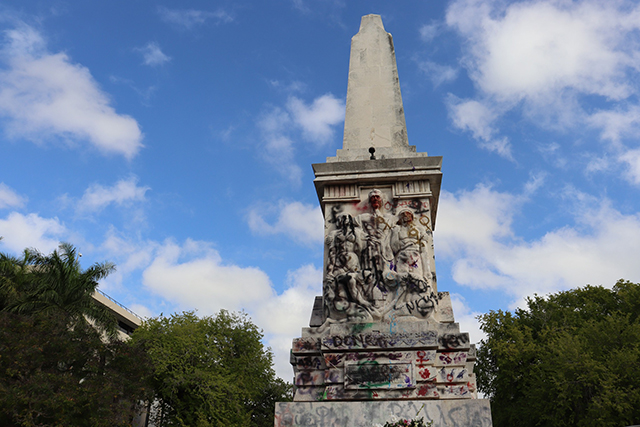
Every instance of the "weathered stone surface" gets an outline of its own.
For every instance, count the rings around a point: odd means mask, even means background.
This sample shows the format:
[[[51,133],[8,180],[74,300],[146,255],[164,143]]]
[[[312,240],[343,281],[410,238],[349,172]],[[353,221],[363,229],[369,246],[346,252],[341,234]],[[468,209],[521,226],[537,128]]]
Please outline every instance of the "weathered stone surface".
[[[323,298],[320,296],[315,297],[315,298],[310,321],[309,325],[312,327],[317,327],[322,325],[325,321],[324,317],[323,308]]]
[[[435,361],[435,366],[465,366],[467,362],[468,356],[468,352],[457,351],[459,352],[438,352]]]
[[[414,418],[419,411],[418,417],[424,417],[425,421],[434,421],[433,427],[491,427],[491,415],[488,400],[470,399],[466,400],[412,401],[374,401],[352,402],[300,402],[276,403],[275,427],[300,427],[304,426],[325,427],[370,427],[383,424],[394,417],[401,418]]]
[[[453,333],[443,334],[438,336],[438,348],[441,350],[466,350],[470,349],[470,343],[469,334],[465,332],[466,333]]]
[[[422,365],[417,367],[417,373],[416,377],[417,381],[435,381],[437,377],[439,372],[439,368],[429,365]]]
[[[449,292],[438,292],[438,307],[435,316],[436,320],[442,323],[447,323],[454,322],[454,315]]]
[[[437,378],[436,376],[437,382],[452,383],[467,383],[469,380],[469,374],[468,370],[464,367],[443,367],[438,369]]]
[[[294,353],[315,353],[319,352],[320,348],[320,344],[319,340],[315,338],[310,338],[305,337],[301,338],[294,338],[292,348]]]
[[[392,39],[384,29],[378,15],[363,16],[359,33],[352,39],[352,45],[343,148],[322,164],[314,164],[315,184],[325,221],[323,294],[315,299],[309,326],[293,343],[291,361],[294,368],[295,403],[278,405],[276,426],[372,426],[374,421],[383,424],[394,412],[411,418],[417,402],[424,402],[428,419],[436,419],[436,426],[472,425],[481,427],[491,425],[488,403],[465,404],[477,396],[475,377],[472,373],[475,349],[455,322],[450,294],[437,289],[433,240],[442,175],[442,158],[419,153],[408,142]]]
[[[347,350],[376,349],[399,349],[417,347],[423,348],[430,347],[434,348],[438,346],[438,335],[436,331],[425,331],[416,333],[406,333],[402,332],[391,334],[383,334],[379,333],[350,335],[332,335],[321,340],[321,348],[326,351]],[[453,339],[449,339],[447,334],[443,342],[448,345]]]
[[[419,196],[429,197],[431,204],[431,229],[435,230],[439,196],[442,178],[442,157],[435,156],[431,157],[419,157],[408,159],[386,159],[312,164],[315,175],[314,183],[323,212],[326,212],[326,205],[330,203],[361,201],[361,187],[366,186],[370,188],[390,185],[399,199],[409,199]],[[428,187],[421,193],[407,194],[402,191],[406,182],[417,182],[428,182]],[[345,191],[348,186],[351,190]]]
[[[475,344],[471,344],[468,353],[469,354],[468,359],[470,361],[475,361],[477,356],[477,352]]]
[[[439,399],[472,399],[473,395],[469,389],[469,384],[456,384],[454,385],[438,385],[437,388],[439,395]]]
[[[346,353],[328,353],[324,353],[325,364],[327,369],[336,368],[342,368],[344,365],[344,361],[346,357]]]
[[[294,379],[294,383],[297,387],[310,386],[317,386],[324,385],[324,370],[320,370],[316,371],[300,371],[296,373]]]
[[[321,400],[333,401],[348,400],[401,400],[424,399],[440,399],[441,395],[436,383],[429,382],[415,384],[413,387],[379,388],[346,389],[342,384],[331,385],[327,385]]]
[[[298,370],[320,370],[325,368],[324,357],[320,356],[298,356],[292,355],[291,364]]]
[[[303,386],[301,387],[296,387],[296,391],[294,401],[299,402],[316,402],[326,400],[325,395],[325,386]]]
[[[433,365],[437,357],[437,354],[435,350],[419,350],[415,352],[415,364],[418,366],[429,365]]]
[[[415,147],[409,147],[392,36],[385,31],[379,15],[365,15],[362,19],[359,31],[352,39],[343,145],[343,150],[338,150],[336,158],[327,158],[328,162],[370,158],[369,147],[376,147],[375,158],[426,156],[426,153],[415,153]]]
[[[363,361],[365,362],[347,364],[345,367],[344,382],[346,389],[367,389],[400,388],[408,388],[416,386],[413,378],[413,371],[411,363],[385,363],[371,362]]]
[[[345,371],[343,367],[339,367],[341,368],[326,369],[324,375],[325,380],[325,384],[333,384],[344,383],[344,375]]]

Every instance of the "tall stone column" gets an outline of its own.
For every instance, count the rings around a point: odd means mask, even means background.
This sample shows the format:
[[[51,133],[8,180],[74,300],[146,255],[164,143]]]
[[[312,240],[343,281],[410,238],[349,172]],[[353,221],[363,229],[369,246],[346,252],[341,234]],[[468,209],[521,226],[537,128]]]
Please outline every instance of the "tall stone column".
[[[412,419],[418,412],[437,426],[492,426],[488,401],[478,399],[474,374],[475,348],[455,322],[449,294],[437,290],[432,234],[435,227],[442,172],[442,158],[420,153],[408,141],[392,36],[386,32],[379,15],[367,15],[362,18],[360,30],[352,39],[343,145],[326,163],[314,164],[315,185],[325,220],[325,241],[323,275],[323,295],[315,298],[309,327],[302,330],[302,337],[294,339],[291,354],[295,388],[294,402],[276,404],[276,426],[370,426],[388,421],[391,415]]]

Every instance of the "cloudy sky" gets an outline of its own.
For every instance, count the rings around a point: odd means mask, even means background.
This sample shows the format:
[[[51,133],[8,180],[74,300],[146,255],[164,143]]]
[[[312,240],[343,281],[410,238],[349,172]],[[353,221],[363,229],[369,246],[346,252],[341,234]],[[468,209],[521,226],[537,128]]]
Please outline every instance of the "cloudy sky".
[[[443,184],[434,239],[439,290],[452,292],[456,317],[475,342],[482,338],[473,316],[491,310],[515,308],[533,293],[544,294],[592,283],[611,287],[619,277],[640,282],[640,4],[629,1],[492,1],[484,0],[422,1],[354,0],[112,1],[105,2],[24,0],[0,4],[0,251],[18,254],[27,246],[49,253],[63,240],[79,247],[85,268],[97,261],[114,261],[119,269],[100,285],[103,291],[141,315],[152,316],[190,309],[207,316],[221,309],[245,310],[265,333],[265,340],[274,350],[278,375],[291,379],[288,355],[291,341],[308,322],[314,296],[321,294],[323,226],[310,168],[341,148],[350,43],[364,14],[381,14],[386,30],[393,34],[410,143],[434,156],[443,156]]]

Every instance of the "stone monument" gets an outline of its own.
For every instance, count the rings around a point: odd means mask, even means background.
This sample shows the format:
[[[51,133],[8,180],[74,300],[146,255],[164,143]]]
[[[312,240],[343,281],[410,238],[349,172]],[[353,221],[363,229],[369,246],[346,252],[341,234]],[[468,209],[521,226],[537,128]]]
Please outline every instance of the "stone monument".
[[[435,227],[441,179],[441,157],[430,157],[409,145],[392,38],[385,30],[379,15],[367,15],[362,18],[359,32],[352,38],[343,147],[325,163],[314,164],[315,184],[325,221],[323,295],[315,298],[309,328],[303,328],[301,338],[294,339],[291,354],[295,388],[294,401],[276,405],[275,426],[367,426],[382,425],[394,416],[404,418],[422,417],[434,421],[434,426],[492,426],[488,400],[477,399],[474,371],[475,347],[455,322],[449,294],[437,290],[432,233]]]

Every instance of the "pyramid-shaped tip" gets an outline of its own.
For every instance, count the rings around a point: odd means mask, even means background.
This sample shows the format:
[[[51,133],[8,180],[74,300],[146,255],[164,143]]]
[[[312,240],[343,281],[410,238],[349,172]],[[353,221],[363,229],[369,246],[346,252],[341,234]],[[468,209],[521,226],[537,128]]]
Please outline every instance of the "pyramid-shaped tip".
[[[378,27],[384,31],[384,28],[381,17],[380,15],[373,14],[364,15],[361,19],[361,22],[359,32],[363,31],[367,28],[375,26]]]

